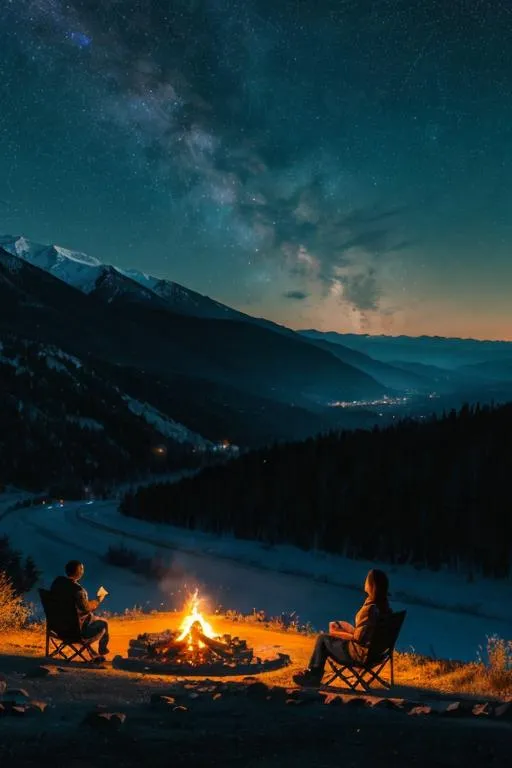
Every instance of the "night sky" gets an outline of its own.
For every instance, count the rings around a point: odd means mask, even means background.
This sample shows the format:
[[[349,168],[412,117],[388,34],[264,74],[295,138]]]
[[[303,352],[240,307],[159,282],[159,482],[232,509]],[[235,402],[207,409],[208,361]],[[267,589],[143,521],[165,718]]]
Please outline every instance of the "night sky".
[[[327,330],[449,335],[512,339],[512,1],[506,0],[0,0],[0,231],[80,250],[121,267],[136,268],[177,281],[238,308],[297,327]]]

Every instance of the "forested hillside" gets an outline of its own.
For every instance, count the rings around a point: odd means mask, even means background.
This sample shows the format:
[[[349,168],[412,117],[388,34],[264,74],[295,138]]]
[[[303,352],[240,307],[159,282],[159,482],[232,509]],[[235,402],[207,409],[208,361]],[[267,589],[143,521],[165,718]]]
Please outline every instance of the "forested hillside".
[[[209,444],[203,438],[161,414],[147,403],[130,398],[111,381],[101,376],[101,366],[97,371],[93,362],[85,362],[64,353],[58,348],[21,340],[14,336],[4,335],[0,344],[0,390],[3,394],[0,412],[0,483],[37,490],[46,489],[59,495],[80,496],[85,486],[101,489],[118,480],[137,477],[149,472],[168,472],[184,468],[198,466]]]
[[[512,404],[496,408],[469,407],[426,422],[407,421],[385,429],[334,433],[302,442],[277,446],[271,449],[253,452],[222,466],[207,469],[198,476],[173,485],[157,485],[139,490],[135,496],[127,495],[122,504],[123,514],[271,543],[290,543],[305,549],[315,548],[352,557],[414,563],[420,567],[439,568],[446,566],[499,577],[509,576],[512,569],[512,518],[509,501],[512,472]]]

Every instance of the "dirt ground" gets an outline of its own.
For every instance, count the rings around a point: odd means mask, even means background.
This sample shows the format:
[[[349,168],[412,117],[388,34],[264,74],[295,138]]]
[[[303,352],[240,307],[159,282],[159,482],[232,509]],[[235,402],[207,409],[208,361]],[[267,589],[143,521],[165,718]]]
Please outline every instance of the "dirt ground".
[[[512,724],[488,718],[445,717],[441,714],[413,715],[376,704],[383,692],[376,691],[373,700],[328,696],[330,704],[320,703],[316,697],[297,699],[296,692],[290,689],[292,672],[306,665],[314,639],[291,633],[271,631],[260,626],[241,623],[235,625],[213,616],[212,622],[219,633],[226,632],[244,637],[258,654],[282,652],[291,655],[293,666],[256,676],[269,687],[267,691],[239,678],[220,678],[210,681],[137,674],[112,669],[108,664],[102,669],[57,663],[51,665],[54,674],[43,677],[31,677],[43,662],[43,634],[30,632],[0,638],[0,676],[10,688],[24,688],[31,699],[41,700],[48,705],[44,713],[0,717],[0,765],[64,765],[68,768],[143,766],[220,766],[333,768],[337,766],[404,766],[511,766]],[[112,621],[112,656],[126,654],[129,639],[143,632],[154,632],[177,626],[180,616],[175,614]],[[401,679],[391,695],[446,707],[448,700],[435,691],[409,686]],[[90,713],[120,713],[127,716],[124,723],[103,717],[93,724],[83,722]],[[158,703],[150,700],[159,694],[173,697]]]

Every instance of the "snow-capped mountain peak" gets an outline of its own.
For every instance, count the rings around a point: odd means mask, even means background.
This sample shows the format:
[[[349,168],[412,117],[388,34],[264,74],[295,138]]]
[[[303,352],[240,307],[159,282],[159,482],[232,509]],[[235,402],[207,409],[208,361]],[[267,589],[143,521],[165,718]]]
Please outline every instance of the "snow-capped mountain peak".
[[[2,235],[0,239],[0,246],[8,252],[39,268],[44,270],[85,293],[89,293],[94,289],[98,278],[103,270],[103,266],[99,260],[84,253],[67,249],[56,245],[44,245],[36,243],[22,236]]]
[[[123,275],[145,287],[153,291],[160,281],[160,279],[143,272],[133,269],[129,269],[117,268],[117,271]]]
[[[156,299],[161,307],[163,303],[170,310],[179,314],[220,319],[250,319],[235,310],[208,297],[167,279],[159,278],[138,270],[125,268],[104,264],[99,260],[84,253],[72,250],[56,245],[44,245],[36,243],[22,236],[0,235],[0,246],[9,253],[41,269],[86,294],[95,293],[108,302],[127,296],[132,300],[151,301]]]

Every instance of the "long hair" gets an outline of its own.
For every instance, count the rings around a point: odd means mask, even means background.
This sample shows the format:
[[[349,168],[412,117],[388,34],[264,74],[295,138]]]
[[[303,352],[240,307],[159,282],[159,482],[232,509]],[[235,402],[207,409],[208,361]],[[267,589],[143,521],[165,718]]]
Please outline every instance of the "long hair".
[[[371,602],[375,603],[380,613],[386,613],[390,611],[388,596],[389,582],[387,575],[381,570],[377,569],[373,569],[369,571],[367,578],[369,591],[368,597]]]

